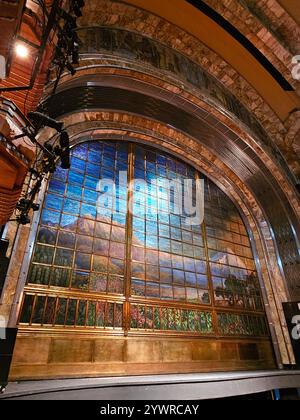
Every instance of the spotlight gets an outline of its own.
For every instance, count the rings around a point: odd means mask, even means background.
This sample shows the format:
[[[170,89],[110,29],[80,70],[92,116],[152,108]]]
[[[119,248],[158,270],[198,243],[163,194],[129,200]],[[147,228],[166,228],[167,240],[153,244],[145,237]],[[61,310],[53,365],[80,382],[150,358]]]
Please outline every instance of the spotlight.
[[[35,128],[40,128],[46,126],[54,129],[57,131],[62,131],[64,124],[63,122],[60,122],[53,119],[46,115],[39,112],[30,112],[29,114],[28,112],[28,117],[31,121]]]
[[[31,221],[28,215],[26,214],[21,214],[17,219],[18,223],[21,223],[19,224],[26,226],[24,225],[30,224]]]
[[[29,51],[27,47],[22,43],[17,43],[15,47],[15,51],[17,56],[21,58],[27,58],[29,54]]]
[[[40,210],[40,205],[36,203],[32,203],[31,207],[34,212],[36,212]]]
[[[30,204],[30,200],[22,198],[18,203],[16,207],[17,210],[21,211],[21,212],[26,210],[29,206]]]

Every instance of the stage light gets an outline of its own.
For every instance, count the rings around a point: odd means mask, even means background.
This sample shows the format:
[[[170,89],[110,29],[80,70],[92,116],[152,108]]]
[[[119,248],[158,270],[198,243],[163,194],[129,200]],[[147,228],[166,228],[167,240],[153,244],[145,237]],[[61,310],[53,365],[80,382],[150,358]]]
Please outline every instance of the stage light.
[[[31,207],[34,212],[36,212],[40,210],[40,205],[36,203],[32,203]]]
[[[26,214],[21,214],[17,219],[18,223],[25,226],[26,225],[30,224],[31,221],[28,215]]]
[[[18,42],[15,47],[15,51],[17,56],[21,58],[27,58],[29,54],[29,51],[27,47],[22,43],[20,43]]]
[[[40,128],[46,126],[54,129],[59,132],[62,131],[64,124],[63,122],[60,122],[53,119],[46,115],[39,112],[30,112],[29,114],[28,112],[28,117],[36,128]]]

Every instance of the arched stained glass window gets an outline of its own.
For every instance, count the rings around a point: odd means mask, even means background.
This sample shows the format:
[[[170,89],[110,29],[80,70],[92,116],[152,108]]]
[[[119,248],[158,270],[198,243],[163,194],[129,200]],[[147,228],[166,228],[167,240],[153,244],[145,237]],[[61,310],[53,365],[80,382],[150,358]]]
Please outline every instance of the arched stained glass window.
[[[51,178],[45,197],[19,320],[20,326],[88,330],[104,330],[108,333],[154,334],[166,332],[181,335],[237,336],[268,337],[268,331],[252,249],[244,223],[234,204],[217,186],[183,162],[158,150],[130,143],[97,141],[81,144],[72,149],[71,168],[68,172],[59,168]],[[196,182],[204,178],[205,218],[203,223],[187,223],[188,211],[179,207],[184,201],[186,185],[190,187],[192,205],[196,206]]]

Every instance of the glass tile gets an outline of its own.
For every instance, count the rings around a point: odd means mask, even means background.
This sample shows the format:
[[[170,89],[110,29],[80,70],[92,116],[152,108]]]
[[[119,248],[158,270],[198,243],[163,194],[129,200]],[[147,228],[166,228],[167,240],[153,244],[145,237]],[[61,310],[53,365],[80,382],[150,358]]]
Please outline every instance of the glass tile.
[[[79,252],[80,251],[88,253],[92,253],[93,245],[93,238],[91,237],[78,235],[77,240],[76,248]]]
[[[41,222],[44,225],[52,227],[56,227],[59,225],[60,219],[61,214],[60,213],[44,209],[42,213]]]
[[[52,271],[51,278],[51,286],[58,287],[62,287],[66,288],[69,287],[70,280],[71,270],[64,268],[62,268],[54,267]]]
[[[90,290],[91,292],[104,293],[107,291],[107,274],[96,273],[92,273],[90,277]]]
[[[68,182],[74,184],[79,184],[81,186],[83,185],[84,179],[84,174],[76,172],[70,171],[69,174]]]
[[[69,184],[67,188],[67,197],[73,199],[77,200],[81,200],[82,196],[82,187],[77,186],[75,185]]]
[[[74,271],[72,277],[72,288],[77,289],[84,290],[88,290],[89,286],[89,273],[84,272],[80,271]]]
[[[63,210],[65,213],[69,213],[73,215],[79,215],[80,211],[80,202],[72,199],[65,199],[64,204]]]
[[[98,272],[107,273],[108,269],[108,258],[103,256],[95,256],[97,255],[93,256],[93,270]]]
[[[51,192],[61,195],[64,195],[65,191],[65,183],[63,182],[61,182],[55,179],[52,179],[49,183],[48,191]]]
[[[109,245],[110,245],[109,241],[108,241],[101,239],[94,239],[94,247],[93,251],[95,255],[99,255],[108,256],[109,252]]]
[[[75,268],[81,270],[90,270],[91,268],[91,255],[81,253],[77,252],[76,254],[75,252]]]
[[[60,231],[58,237],[58,243],[57,241],[58,246],[62,246],[61,247],[74,249],[75,245],[76,238],[75,234],[63,231]]]
[[[109,275],[108,280],[108,291],[109,293],[122,294],[124,293],[124,281],[123,277]]]
[[[35,249],[34,258],[33,257],[33,262],[37,263],[46,264],[52,264],[54,253],[54,248],[49,247],[40,245],[37,245]]]
[[[47,194],[44,205],[45,208],[54,210],[61,211],[63,202],[63,197],[61,197],[57,195],[51,194]]]
[[[54,264],[58,266],[71,267],[73,264],[73,260],[74,252],[71,250],[63,249],[59,248],[56,250],[55,261],[54,259]]]
[[[40,243],[50,245],[56,245],[57,231],[55,230],[42,227],[41,227],[38,234],[37,241]]]

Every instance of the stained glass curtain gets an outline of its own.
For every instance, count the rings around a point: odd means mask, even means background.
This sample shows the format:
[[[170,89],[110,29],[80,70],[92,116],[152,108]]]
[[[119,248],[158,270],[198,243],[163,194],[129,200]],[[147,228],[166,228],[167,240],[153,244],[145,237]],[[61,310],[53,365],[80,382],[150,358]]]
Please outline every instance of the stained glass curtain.
[[[97,141],[84,143],[73,148],[70,171],[58,169],[50,180],[45,198],[26,286],[20,318],[20,326],[70,329],[100,330],[110,333],[155,334],[164,332],[182,335],[243,336],[267,337],[268,333],[253,254],[246,228],[238,211],[228,197],[215,185],[182,161],[154,149],[130,143]],[[173,202],[166,190],[166,181],[183,185],[184,180],[203,178],[205,187],[205,222],[200,225],[187,225],[185,215],[180,215],[173,204],[177,189],[173,189]]]

